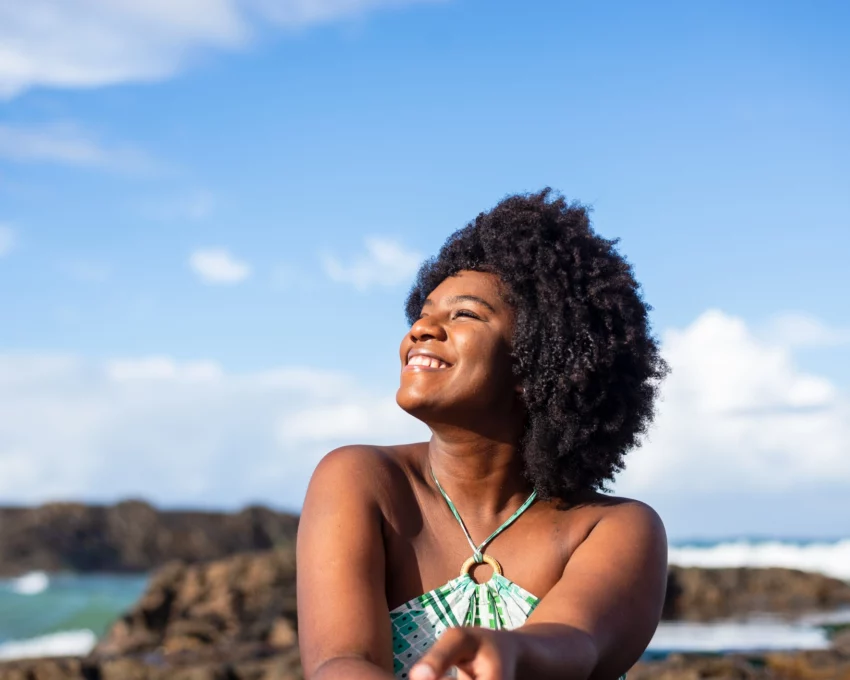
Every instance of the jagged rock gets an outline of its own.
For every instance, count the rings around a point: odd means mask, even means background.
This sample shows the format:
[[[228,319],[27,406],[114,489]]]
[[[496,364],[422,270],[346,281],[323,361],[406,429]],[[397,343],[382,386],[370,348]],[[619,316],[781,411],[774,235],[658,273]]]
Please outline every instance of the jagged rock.
[[[850,680],[850,655],[837,650],[805,652],[789,652],[747,655],[741,654],[718,655],[696,654],[674,654],[661,661],[645,662],[638,663],[628,674],[629,680],[761,680]]]
[[[237,555],[220,561],[190,565],[171,563],[154,574],[145,593],[136,605],[116,622],[93,651],[96,656],[111,656],[159,651],[169,653],[250,642],[282,647],[291,645],[296,641],[295,556],[292,549],[279,549],[272,551]]]
[[[113,658],[59,659],[24,660],[0,664],[0,680],[303,680],[297,647],[273,650],[261,649],[254,645],[244,645],[222,650],[207,649],[200,652],[160,656],[152,655],[131,655]]]
[[[806,612],[827,611],[850,605],[850,584],[820,574],[780,568],[731,568],[719,569],[683,568],[672,566],[669,571],[667,593],[664,610],[664,619],[698,621],[751,616],[762,612],[787,617],[794,617]]]
[[[59,503],[29,510],[0,508],[0,573],[18,573],[36,569],[132,571],[156,568],[140,601],[113,625],[89,657],[0,662],[0,680],[302,680],[297,644],[294,536],[298,518],[255,507],[236,514],[160,512],[143,503],[129,502],[106,508]],[[670,567],[665,615],[667,619],[701,621],[768,613],[792,617],[808,611],[829,611],[850,604],[850,584],[825,576],[786,569],[706,569]],[[639,663],[629,674],[629,680],[701,680],[705,678],[743,680],[850,680],[850,640],[838,629],[831,651],[756,655],[675,654],[662,661]]]
[[[36,570],[86,572],[147,572],[172,560],[194,562],[218,559],[241,552],[293,546],[298,519],[295,515],[280,513],[261,507],[250,507],[234,514],[190,511],[160,511],[141,501],[126,501],[113,506],[90,506],[72,503],[54,503],[32,508],[0,508],[0,576],[12,576]]]

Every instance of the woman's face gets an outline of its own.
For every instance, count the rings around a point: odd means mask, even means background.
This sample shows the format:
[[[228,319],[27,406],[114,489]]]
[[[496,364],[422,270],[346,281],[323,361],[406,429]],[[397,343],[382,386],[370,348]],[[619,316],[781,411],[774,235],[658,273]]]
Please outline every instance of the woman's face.
[[[421,315],[401,342],[400,355],[402,370],[397,402],[406,411],[427,423],[446,423],[474,427],[476,419],[484,417],[491,421],[493,416],[508,416],[517,411],[517,380],[512,372],[511,343],[514,319],[513,309],[506,301],[500,279],[494,274],[471,271],[463,271],[438,285],[423,304]]]

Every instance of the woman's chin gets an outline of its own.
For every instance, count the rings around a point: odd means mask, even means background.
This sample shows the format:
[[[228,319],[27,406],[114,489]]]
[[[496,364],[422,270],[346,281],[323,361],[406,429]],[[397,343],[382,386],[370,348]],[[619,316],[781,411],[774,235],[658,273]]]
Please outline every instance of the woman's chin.
[[[432,393],[425,393],[419,390],[403,387],[397,391],[396,397],[396,401],[400,408],[409,414],[427,423],[429,418],[444,410],[447,407]]]

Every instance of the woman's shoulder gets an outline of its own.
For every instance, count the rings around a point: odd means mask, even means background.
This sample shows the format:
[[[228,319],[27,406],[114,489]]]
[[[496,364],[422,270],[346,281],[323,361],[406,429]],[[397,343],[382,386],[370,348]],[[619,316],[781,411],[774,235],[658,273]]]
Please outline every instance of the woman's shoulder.
[[[573,549],[597,529],[603,527],[607,530],[613,528],[630,533],[635,532],[655,536],[664,541],[666,533],[661,517],[650,505],[637,499],[593,491],[588,491],[573,495],[567,502],[552,501],[548,504],[557,519],[571,527],[570,535]]]
[[[606,533],[614,532],[661,546],[666,549],[666,531],[662,520],[658,512],[645,502],[632,498],[612,495],[605,493],[593,492],[592,500],[590,498],[585,506],[590,522],[588,536],[599,531]]]
[[[353,474],[357,476],[390,474],[408,471],[414,463],[421,455],[422,448],[427,447],[426,443],[386,446],[357,444],[342,446],[331,451],[322,458],[316,468],[316,472],[324,474],[328,471],[335,471],[347,474]]]
[[[321,459],[312,476],[311,487],[334,488],[345,494],[354,494],[376,502],[383,507],[387,507],[400,490],[410,488],[417,466],[416,462],[428,445],[424,443],[388,446],[368,445],[349,445],[340,447],[329,452]]]

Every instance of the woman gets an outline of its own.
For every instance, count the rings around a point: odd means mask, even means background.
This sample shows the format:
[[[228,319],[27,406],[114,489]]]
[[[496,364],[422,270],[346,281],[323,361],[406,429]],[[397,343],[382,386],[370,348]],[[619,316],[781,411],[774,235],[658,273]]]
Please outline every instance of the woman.
[[[635,446],[651,420],[658,383],[666,371],[630,267],[609,242],[591,231],[586,209],[544,192],[509,197],[450,237],[438,257],[424,264],[406,303],[411,329],[401,342],[398,405],[431,428],[430,442],[395,446],[348,446],[329,453],[316,468],[305,501],[297,540],[299,640],[307,680],[428,680],[454,673],[478,680],[616,680],[641,656],[657,625],[663,604],[667,563],[665,531],[657,513],[642,503],[599,493],[623,466],[623,455]]]

